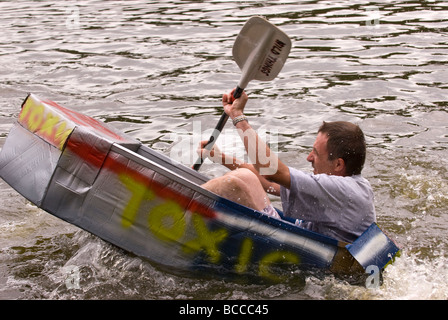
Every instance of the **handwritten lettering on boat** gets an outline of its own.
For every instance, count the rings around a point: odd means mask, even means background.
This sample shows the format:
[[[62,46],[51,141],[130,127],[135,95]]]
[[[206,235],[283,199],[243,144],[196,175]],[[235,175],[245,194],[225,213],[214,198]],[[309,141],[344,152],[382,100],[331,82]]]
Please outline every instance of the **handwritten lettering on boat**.
[[[51,101],[41,101],[30,95],[22,106],[22,109],[19,116],[19,123],[33,133],[39,136],[49,143],[61,150],[62,150],[66,141],[70,134],[77,125],[92,129],[104,136],[116,141],[122,141],[127,140],[105,126],[99,121],[71,110],[65,108]]]
[[[221,247],[234,241],[226,228],[211,229],[206,220],[216,218],[213,211],[191,200],[187,201],[182,199],[182,195],[171,190],[165,195],[160,194],[157,187],[150,188],[158,183],[154,181],[149,182],[128,171],[128,173],[118,173],[120,183],[129,191],[131,195],[126,203],[121,216],[121,226],[127,230],[136,223],[138,214],[146,215],[146,227],[159,241],[181,245],[184,254],[191,254],[193,259],[195,254],[204,253],[210,263],[219,265],[222,261],[222,254]],[[300,264],[300,259],[296,253],[282,250],[278,251],[267,251],[258,261],[258,272],[260,276],[273,280],[280,281],[280,277],[271,272],[271,266],[278,263]],[[234,267],[234,271],[240,274],[249,271],[249,266],[254,264],[252,254],[256,248],[253,240],[248,237],[242,240]],[[118,167],[106,166],[111,169],[121,171]],[[186,209],[186,202],[191,202]]]

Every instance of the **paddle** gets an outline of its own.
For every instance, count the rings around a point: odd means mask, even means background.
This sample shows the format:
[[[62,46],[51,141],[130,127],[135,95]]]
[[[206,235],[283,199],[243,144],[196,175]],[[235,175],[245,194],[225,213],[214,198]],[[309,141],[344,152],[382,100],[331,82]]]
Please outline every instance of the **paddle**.
[[[245,24],[237,37],[233,46],[233,57],[242,72],[240,80],[232,98],[236,99],[240,97],[247,85],[252,80],[269,81],[274,79],[278,74],[283,66],[291,48],[291,42],[288,36],[282,31],[261,17],[251,17]],[[223,113],[210,138],[205,148],[210,151],[217,139],[228,119],[228,115]],[[203,162],[201,155],[193,166],[193,170],[199,170]]]

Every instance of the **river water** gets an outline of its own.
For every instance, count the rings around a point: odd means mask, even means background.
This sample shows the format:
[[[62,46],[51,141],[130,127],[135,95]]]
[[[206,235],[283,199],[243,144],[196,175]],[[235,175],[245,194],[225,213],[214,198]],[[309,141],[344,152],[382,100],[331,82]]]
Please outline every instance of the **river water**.
[[[273,82],[251,82],[247,89],[250,98],[246,111],[253,126],[276,134],[275,146],[283,161],[299,169],[311,170],[306,158],[322,121],[345,120],[358,123],[367,135],[368,157],[363,174],[373,185],[379,226],[402,248],[402,255],[385,271],[383,286],[373,289],[353,284],[331,275],[297,270],[282,283],[274,284],[227,280],[205,276],[201,278],[175,274],[132,255],[46,213],[28,202],[4,182],[0,181],[0,299],[448,299],[448,128],[447,97],[448,1],[426,1],[244,1],[209,0],[205,1],[0,1],[0,142],[2,146],[24,99],[29,92],[112,124],[156,150],[169,155],[180,137],[191,137],[194,127],[213,128],[221,113],[220,96],[238,84],[240,72],[232,58],[232,45],[244,22],[253,15],[264,16],[285,31],[292,39],[293,47],[282,72]],[[222,174],[222,169],[206,162],[200,171],[211,176]],[[75,267],[79,282],[67,282],[68,267]],[[232,136],[230,124],[222,136]],[[226,138],[219,138],[225,149]]]

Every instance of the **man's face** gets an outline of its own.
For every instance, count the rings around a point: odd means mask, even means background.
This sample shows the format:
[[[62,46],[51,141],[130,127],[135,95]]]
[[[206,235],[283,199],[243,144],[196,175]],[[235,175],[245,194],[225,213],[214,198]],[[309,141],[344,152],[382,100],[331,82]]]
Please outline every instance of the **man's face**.
[[[307,161],[311,162],[312,166],[314,169],[314,174],[327,174],[329,175],[336,174],[337,159],[333,160],[328,160],[328,155],[327,145],[328,135],[319,132],[313,146],[313,149],[308,156]]]

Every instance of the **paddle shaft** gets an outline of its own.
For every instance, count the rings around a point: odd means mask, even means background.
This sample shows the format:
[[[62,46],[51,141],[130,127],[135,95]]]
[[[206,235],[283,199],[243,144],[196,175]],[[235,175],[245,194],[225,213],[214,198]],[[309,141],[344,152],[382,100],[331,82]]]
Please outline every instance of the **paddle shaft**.
[[[233,97],[235,99],[239,98],[250,81],[255,80],[268,81],[273,80],[281,69],[289,53],[291,46],[291,42],[287,35],[266,20],[260,17],[252,17],[245,24],[236,39],[232,50],[234,59],[242,71],[241,77],[237,88],[234,92]],[[208,142],[204,148],[209,151],[212,150],[213,146],[226,123],[229,117],[226,113],[223,113]],[[193,166],[194,170],[198,171],[204,160],[201,154]]]
[[[205,147],[206,150],[210,151],[213,147],[219,135],[223,129],[229,117],[225,112],[221,115],[221,117],[216,126],[214,130]],[[193,166],[193,169],[197,171],[199,170],[203,163],[203,159],[201,154]],[[233,95],[234,100],[235,99],[239,98],[242,94],[244,90],[244,89],[237,86],[237,87]]]

